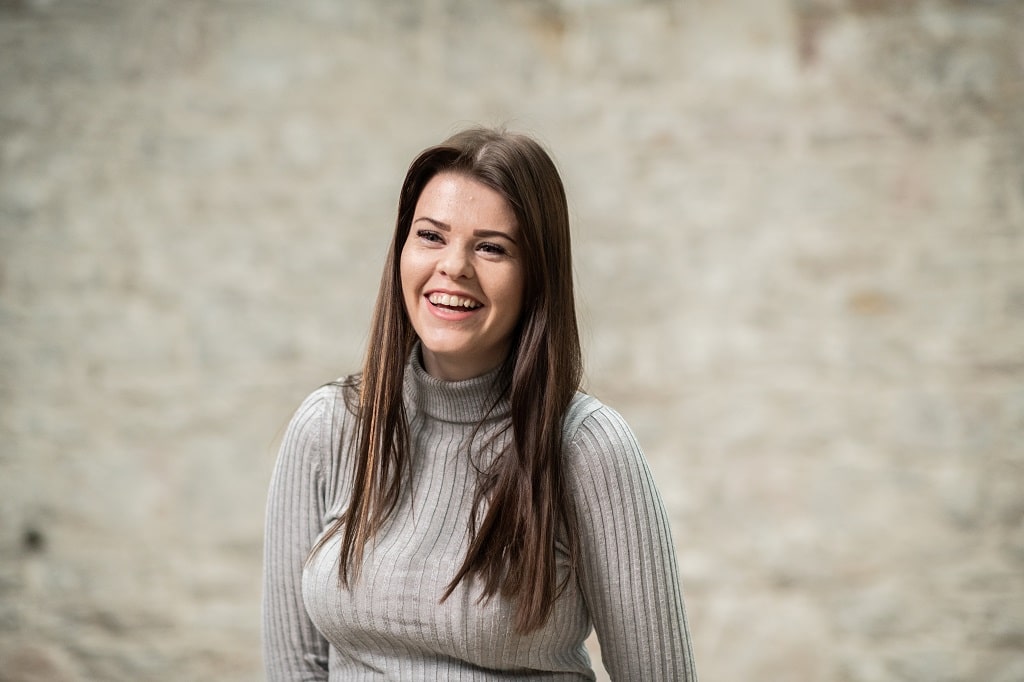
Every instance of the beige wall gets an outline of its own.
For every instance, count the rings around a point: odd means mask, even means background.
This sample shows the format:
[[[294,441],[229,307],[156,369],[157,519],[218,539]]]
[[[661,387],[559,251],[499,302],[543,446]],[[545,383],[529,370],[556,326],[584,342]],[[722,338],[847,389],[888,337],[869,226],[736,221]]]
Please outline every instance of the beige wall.
[[[623,412],[639,433],[672,514],[699,665],[704,680],[826,682],[1021,680],[1024,676],[1024,10],[1021,2],[930,0],[604,0],[259,2],[6,0],[0,14],[0,680],[259,680],[258,616],[262,505],[280,431],[306,391],[357,366],[401,176],[413,153],[466,122],[503,122],[535,133],[553,148],[571,193],[590,390]]]

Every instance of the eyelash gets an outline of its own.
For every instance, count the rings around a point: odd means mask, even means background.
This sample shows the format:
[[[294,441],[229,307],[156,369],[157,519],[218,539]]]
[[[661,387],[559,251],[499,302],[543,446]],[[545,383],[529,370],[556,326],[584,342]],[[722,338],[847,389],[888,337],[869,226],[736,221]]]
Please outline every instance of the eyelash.
[[[419,230],[415,233],[419,238],[434,242],[440,242],[441,238],[439,234],[435,232],[428,230]]]
[[[509,254],[508,250],[502,246],[494,243],[486,242],[481,244],[477,247],[483,249],[485,253],[492,255],[500,255],[504,256]],[[418,230],[416,233],[417,237],[433,243],[443,243],[443,238],[437,232],[429,230]]]
[[[479,246],[484,249],[486,253],[497,255],[508,255],[508,251],[503,247],[499,245],[491,243],[484,243]]]

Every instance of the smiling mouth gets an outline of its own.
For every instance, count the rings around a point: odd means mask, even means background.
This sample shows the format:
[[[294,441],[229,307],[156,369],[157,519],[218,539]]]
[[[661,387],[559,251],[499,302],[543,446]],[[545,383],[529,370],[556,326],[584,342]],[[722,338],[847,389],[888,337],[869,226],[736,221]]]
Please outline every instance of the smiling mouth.
[[[474,310],[483,307],[482,304],[470,298],[440,293],[434,293],[427,296],[428,301],[435,306],[452,310],[464,311],[469,310]]]

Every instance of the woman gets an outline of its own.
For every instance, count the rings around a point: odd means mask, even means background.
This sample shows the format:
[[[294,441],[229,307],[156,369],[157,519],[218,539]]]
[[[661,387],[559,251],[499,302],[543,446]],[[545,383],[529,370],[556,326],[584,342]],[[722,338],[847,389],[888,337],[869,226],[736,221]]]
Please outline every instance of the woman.
[[[362,373],[316,390],[298,409],[284,437],[268,500],[264,577],[264,656],[269,680],[594,680],[584,643],[592,626],[598,633],[605,665],[615,680],[696,680],[672,542],[664,508],[632,432],[617,413],[579,392],[581,358],[574,304],[568,214],[562,182],[549,156],[529,137],[473,128],[421,153],[411,164],[401,191],[396,227],[380,288]]]

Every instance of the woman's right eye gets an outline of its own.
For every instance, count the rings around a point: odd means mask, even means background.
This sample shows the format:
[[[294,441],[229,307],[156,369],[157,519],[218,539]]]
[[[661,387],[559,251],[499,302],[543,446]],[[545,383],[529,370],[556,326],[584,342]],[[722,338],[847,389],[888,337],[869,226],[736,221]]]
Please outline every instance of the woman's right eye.
[[[431,230],[419,230],[416,232],[416,236],[427,241],[436,242],[442,242],[441,236],[436,232]]]

